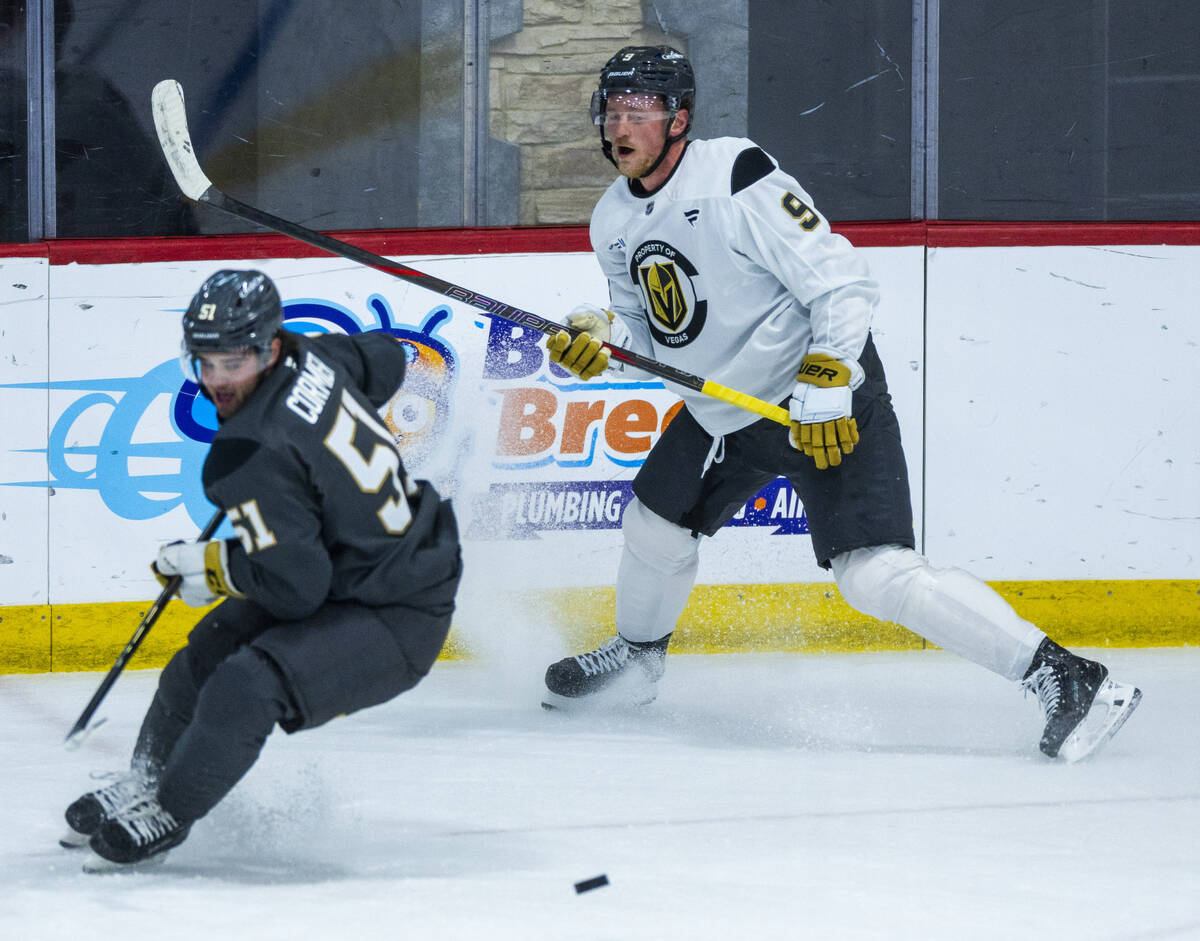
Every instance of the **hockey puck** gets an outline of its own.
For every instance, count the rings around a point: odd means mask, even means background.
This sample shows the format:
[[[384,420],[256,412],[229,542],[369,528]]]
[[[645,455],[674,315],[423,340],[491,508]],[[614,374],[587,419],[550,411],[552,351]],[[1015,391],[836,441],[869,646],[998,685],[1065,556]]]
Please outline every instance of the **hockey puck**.
[[[605,873],[597,876],[575,883],[574,887],[577,894],[581,894],[588,891],[604,886],[608,884],[608,879]]]

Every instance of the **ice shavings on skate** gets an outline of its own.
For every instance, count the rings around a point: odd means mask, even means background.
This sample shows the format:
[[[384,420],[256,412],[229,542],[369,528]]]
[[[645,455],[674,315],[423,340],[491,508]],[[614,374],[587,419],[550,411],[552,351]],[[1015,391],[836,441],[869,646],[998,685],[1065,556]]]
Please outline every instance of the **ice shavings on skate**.
[[[647,705],[657,697],[657,680],[662,677],[667,639],[649,644],[631,644],[618,635],[597,649],[558,661],[548,668],[542,705],[546,708],[608,708]]]

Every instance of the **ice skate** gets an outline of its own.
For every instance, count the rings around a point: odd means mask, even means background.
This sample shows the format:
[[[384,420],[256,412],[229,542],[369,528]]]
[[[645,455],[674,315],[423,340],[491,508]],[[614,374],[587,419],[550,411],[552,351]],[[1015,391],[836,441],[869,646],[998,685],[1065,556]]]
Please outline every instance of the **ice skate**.
[[[548,709],[577,709],[585,707],[614,707],[647,705],[657,697],[657,683],[665,670],[665,655],[670,636],[649,643],[631,643],[619,634],[600,648],[555,662],[547,670],[545,678],[546,690],[541,704]]]
[[[155,797],[148,796],[104,821],[92,836],[88,844],[93,854],[83,866],[85,872],[102,872],[124,870],[159,862],[167,851],[183,842],[189,833],[191,824],[179,821],[161,806]]]
[[[1076,656],[1047,638],[1040,644],[1030,667],[1020,685],[1036,694],[1046,722],[1039,749],[1049,757],[1060,757],[1069,762],[1074,762],[1093,754],[1118,731],[1139,703],[1142,694],[1136,687],[1112,681],[1105,665]]]
[[[85,794],[73,802],[65,812],[67,831],[59,840],[61,846],[68,848],[83,848],[104,821],[118,814],[148,796],[150,787],[145,777],[134,772],[125,772],[106,776],[115,778],[112,784]]]

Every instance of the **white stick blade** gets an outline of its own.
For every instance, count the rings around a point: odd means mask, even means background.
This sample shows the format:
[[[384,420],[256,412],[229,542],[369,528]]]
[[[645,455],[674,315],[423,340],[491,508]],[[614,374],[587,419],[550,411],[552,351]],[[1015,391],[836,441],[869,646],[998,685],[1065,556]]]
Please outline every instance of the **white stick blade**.
[[[88,725],[74,733],[68,735],[64,742],[64,747],[69,751],[75,751],[79,749],[86,739],[90,737],[98,727],[102,725],[106,722],[106,718],[103,717],[93,723]]]
[[[189,134],[182,87],[177,81],[168,79],[158,82],[152,92],[152,108],[155,126],[164,155],[182,192],[191,200],[199,200],[212,185],[201,169],[195,156]]]

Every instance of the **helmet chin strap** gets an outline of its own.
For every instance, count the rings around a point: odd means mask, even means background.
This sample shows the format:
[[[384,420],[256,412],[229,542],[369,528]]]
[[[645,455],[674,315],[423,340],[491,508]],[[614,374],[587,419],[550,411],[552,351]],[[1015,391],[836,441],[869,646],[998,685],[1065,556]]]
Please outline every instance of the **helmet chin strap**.
[[[686,137],[689,128],[685,128],[681,133],[673,136],[667,136],[657,158],[641,177],[635,178],[638,182],[645,177],[653,174],[662,163],[671,147],[677,142]],[[612,144],[604,135],[604,129],[601,125],[600,132],[604,156],[616,167],[617,163],[612,153]],[[676,112],[672,112],[668,121],[668,127],[673,123]]]

